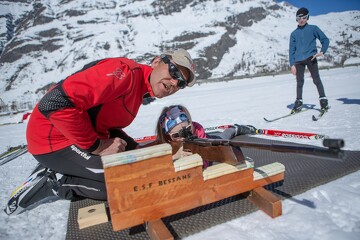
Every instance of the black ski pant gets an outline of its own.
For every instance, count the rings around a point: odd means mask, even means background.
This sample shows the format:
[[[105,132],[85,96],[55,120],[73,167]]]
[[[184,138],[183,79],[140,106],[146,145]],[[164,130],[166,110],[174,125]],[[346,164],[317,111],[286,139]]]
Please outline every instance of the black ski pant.
[[[317,59],[311,60],[312,57],[310,57],[304,61],[298,62],[295,65],[296,69],[296,73],[297,87],[296,89],[297,99],[302,99],[302,95],[304,82],[304,77],[305,67],[307,66],[308,70],[310,71],[313,82],[316,85],[318,92],[320,98],[326,96],[322,82],[320,78],[320,74],[319,73]]]
[[[100,200],[106,200],[106,189],[104,176],[104,172],[100,156],[93,155],[85,151],[74,145],[68,147],[48,154],[34,155],[34,157],[41,165],[54,171],[63,174],[63,176],[60,180],[60,186],[58,190],[58,196],[63,199],[67,199],[72,200],[80,198],[78,197],[83,197]]]
[[[34,155],[34,158],[43,166],[63,175],[59,180],[60,184],[58,191],[58,196],[63,199],[75,200],[82,197],[100,200],[106,200],[107,198],[106,187],[105,182],[103,165],[100,156],[91,154],[75,145],[70,146],[65,148],[51,153],[39,155]],[[137,144],[133,139],[120,130],[110,130],[110,138],[119,137],[124,139],[127,143],[126,151],[131,150],[136,148]]]

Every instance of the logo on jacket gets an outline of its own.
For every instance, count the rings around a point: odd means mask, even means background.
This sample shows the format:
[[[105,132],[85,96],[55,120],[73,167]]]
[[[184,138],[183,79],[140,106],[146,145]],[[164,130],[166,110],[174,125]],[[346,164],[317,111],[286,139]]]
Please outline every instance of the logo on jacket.
[[[122,69],[118,68],[116,68],[116,70],[112,73],[107,74],[107,76],[113,76],[119,79],[119,80],[123,80],[121,79],[125,78],[126,74],[124,73]]]

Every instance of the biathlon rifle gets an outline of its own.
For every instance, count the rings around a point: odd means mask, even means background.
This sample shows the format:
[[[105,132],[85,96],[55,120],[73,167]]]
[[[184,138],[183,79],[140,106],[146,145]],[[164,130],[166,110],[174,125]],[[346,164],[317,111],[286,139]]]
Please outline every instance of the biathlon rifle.
[[[344,147],[344,139],[333,139],[327,138],[323,140],[323,147],[307,146],[281,143],[281,144],[256,143],[245,141],[238,141],[222,139],[206,139],[198,138],[191,133],[188,129],[184,128],[179,131],[180,137],[184,138],[183,147],[183,151],[190,151],[193,153],[197,153],[204,159],[209,161],[224,162],[232,164],[237,164],[237,163],[245,160],[244,156],[241,151],[241,147],[258,149],[284,153],[294,153],[311,155],[328,159],[329,160],[343,161],[345,153],[340,149]]]

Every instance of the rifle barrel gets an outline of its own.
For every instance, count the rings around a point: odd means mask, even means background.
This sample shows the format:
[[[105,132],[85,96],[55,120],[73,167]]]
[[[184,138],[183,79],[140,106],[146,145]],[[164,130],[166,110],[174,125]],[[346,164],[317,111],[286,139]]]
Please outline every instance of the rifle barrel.
[[[253,148],[272,151],[277,152],[287,153],[287,152],[291,153],[295,153],[312,155],[316,156],[329,158],[329,159],[341,161],[344,156],[344,152],[340,148],[344,146],[344,141],[341,139],[325,139],[327,143],[323,143],[329,148],[314,147],[310,146],[299,146],[284,144],[274,144],[254,143],[243,141],[237,141],[218,139],[195,139],[191,140],[186,140],[186,142],[191,142],[203,146],[220,146],[218,145],[232,146],[249,148]]]

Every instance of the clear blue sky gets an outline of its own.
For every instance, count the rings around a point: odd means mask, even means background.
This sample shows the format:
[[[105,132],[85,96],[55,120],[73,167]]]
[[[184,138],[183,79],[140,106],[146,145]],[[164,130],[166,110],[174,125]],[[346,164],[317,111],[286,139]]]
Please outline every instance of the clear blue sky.
[[[305,7],[309,10],[310,14],[311,15],[315,16],[316,15],[325,14],[331,12],[339,12],[351,10],[360,10],[360,0],[284,0],[287,2],[297,7],[298,8]],[[279,2],[283,1],[277,0],[275,1]]]

